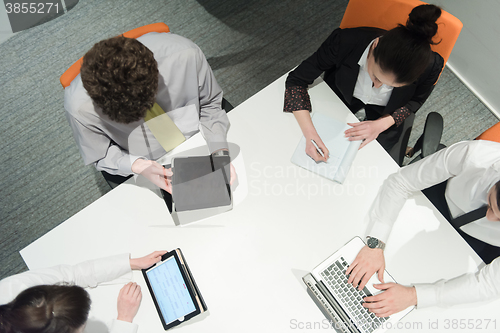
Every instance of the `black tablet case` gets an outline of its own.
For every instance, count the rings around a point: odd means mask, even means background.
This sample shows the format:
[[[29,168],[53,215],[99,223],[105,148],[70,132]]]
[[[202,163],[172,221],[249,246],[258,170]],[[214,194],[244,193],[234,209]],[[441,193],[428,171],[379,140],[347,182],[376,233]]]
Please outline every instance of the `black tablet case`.
[[[230,172],[229,168],[230,160],[229,156],[210,156],[201,156],[183,157],[175,158],[173,162],[172,191],[172,195],[176,212],[226,206],[231,205]]]
[[[186,260],[180,248],[177,248],[175,251],[177,250],[181,257],[184,265],[180,264],[179,267],[184,274],[182,274],[187,276],[186,282],[190,284],[191,290],[194,290],[200,301],[203,311],[207,311],[208,309],[206,304],[192,275]],[[154,293],[152,288],[147,277],[147,271],[156,265],[150,267],[145,269],[142,269],[142,273],[154,302],[156,308],[164,329],[167,330],[183,323],[196,316],[196,315],[192,316],[182,322],[177,320],[168,324],[165,322],[161,313],[161,310],[154,296]],[[161,261],[164,261],[170,255],[171,251],[162,256]]]

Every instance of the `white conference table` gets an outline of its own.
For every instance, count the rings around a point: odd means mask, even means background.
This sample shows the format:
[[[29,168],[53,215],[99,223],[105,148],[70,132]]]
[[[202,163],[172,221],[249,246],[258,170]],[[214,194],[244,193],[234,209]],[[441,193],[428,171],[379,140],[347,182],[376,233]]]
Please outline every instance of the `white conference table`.
[[[183,324],[175,329],[184,332],[263,332],[328,331],[326,320],[307,293],[301,277],[356,235],[363,236],[367,227],[367,213],[384,179],[399,168],[376,141],[360,150],[343,185],[322,178],[291,164],[290,159],[301,136],[300,130],[293,116],[282,112],[285,75],[228,113],[231,125],[227,139],[241,147],[239,174],[240,182],[246,187],[233,210],[191,225],[176,227],[164,203],[154,191],[143,186],[124,184],[105,195],[21,251],[22,256],[30,269],[62,264],[73,264],[86,260],[129,251],[133,257],[143,256],[155,250],[181,248],[184,253],[209,309],[208,313]],[[475,271],[482,262],[421,193],[407,201],[394,228],[385,251],[387,269],[396,280],[403,284],[431,282]],[[482,321],[482,332],[494,331],[500,327],[499,301],[492,303],[453,307],[449,309],[431,308],[413,311],[402,320],[397,331],[414,332],[461,331],[461,318],[477,326]],[[121,285],[109,285],[90,290],[93,304],[86,332],[104,332],[111,319],[116,316],[116,298]],[[323,81],[319,80],[310,90],[314,112],[327,113],[342,121],[355,121],[354,117]],[[139,323],[139,332],[163,332],[161,324],[140,272],[134,270],[133,279],[143,287],[143,301],[134,322]]]

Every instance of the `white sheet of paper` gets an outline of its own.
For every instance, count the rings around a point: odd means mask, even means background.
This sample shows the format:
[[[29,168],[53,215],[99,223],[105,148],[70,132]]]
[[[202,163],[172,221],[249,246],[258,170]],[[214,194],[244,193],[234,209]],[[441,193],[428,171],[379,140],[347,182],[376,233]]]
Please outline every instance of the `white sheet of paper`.
[[[329,151],[329,158],[327,162],[321,162],[317,163],[309,156],[305,153],[306,144],[306,140],[303,135],[292,157],[291,162],[297,165],[320,175],[326,178],[342,184],[346,177],[353,161],[359,148],[361,141],[349,141],[344,135],[344,131],[352,127],[328,116],[319,113],[315,113],[312,118],[313,123],[319,135]]]

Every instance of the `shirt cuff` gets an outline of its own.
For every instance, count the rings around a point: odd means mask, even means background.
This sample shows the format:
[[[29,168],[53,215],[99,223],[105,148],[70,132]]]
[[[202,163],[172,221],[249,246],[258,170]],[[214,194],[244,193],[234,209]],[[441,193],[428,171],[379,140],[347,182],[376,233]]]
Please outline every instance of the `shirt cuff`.
[[[372,226],[368,233],[367,231],[366,236],[370,236],[378,239],[387,244],[387,240],[391,231],[392,226],[385,223],[375,221]]]
[[[416,291],[417,297],[417,308],[419,309],[428,307],[433,306],[437,304],[437,297],[436,286],[433,284],[415,284],[414,286]]]
[[[224,149],[229,150],[229,146],[225,137],[226,136],[219,135],[221,136],[216,136],[212,137],[210,141],[207,141],[207,143],[210,153],[211,154],[219,150]]]
[[[411,113],[411,111],[406,107],[404,106],[400,108],[395,110],[391,115],[393,118],[397,127],[399,127],[404,121]]]
[[[111,325],[110,333],[136,333],[138,330],[138,325],[134,323],[127,322],[115,319],[113,319],[113,321]]]
[[[306,87],[298,86],[294,86],[286,88],[285,93],[285,99],[283,111],[286,112],[291,112],[301,110],[308,110],[310,113],[312,109],[311,107],[310,98]]]
[[[136,175],[131,169],[133,164],[134,164],[136,160],[141,159],[147,160],[147,158],[146,157],[133,155],[129,155],[130,165],[129,170],[130,168],[130,173],[128,174],[132,174]],[[122,170],[128,172],[128,169],[126,170]],[[128,166],[126,167],[128,168]]]

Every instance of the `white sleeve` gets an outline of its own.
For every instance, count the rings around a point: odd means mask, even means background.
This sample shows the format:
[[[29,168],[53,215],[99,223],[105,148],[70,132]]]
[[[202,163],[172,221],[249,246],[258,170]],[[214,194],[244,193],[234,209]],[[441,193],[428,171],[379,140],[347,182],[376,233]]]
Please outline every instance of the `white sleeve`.
[[[113,319],[111,326],[110,333],[136,333],[138,330],[138,325],[134,323],[131,323],[115,319]]]
[[[99,284],[113,280],[131,272],[129,258],[129,254],[122,254],[114,256],[93,260],[87,261],[74,265],[61,265],[49,268],[39,269],[25,272],[12,276],[6,278],[0,281],[0,304],[4,304],[10,302],[22,291],[33,286],[47,284],[55,284],[64,282],[77,285],[83,287],[95,287]]]
[[[417,295],[417,308],[423,308],[433,306],[448,307],[456,304],[488,301],[500,298],[500,256],[476,273],[470,273],[448,280],[441,280],[433,284],[416,284],[415,287]]]
[[[408,197],[413,193],[440,183],[458,174],[467,167],[469,153],[475,148],[475,142],[466,142],[465,141],[453,145],[447,148],[435,153],[420,161],[402,168],[396,173],[391,175],[386,179],[377,196],[368,217],[372,223],[371,229],[367,231],[367,234],[386,242],[389,236],[391,229]]]

